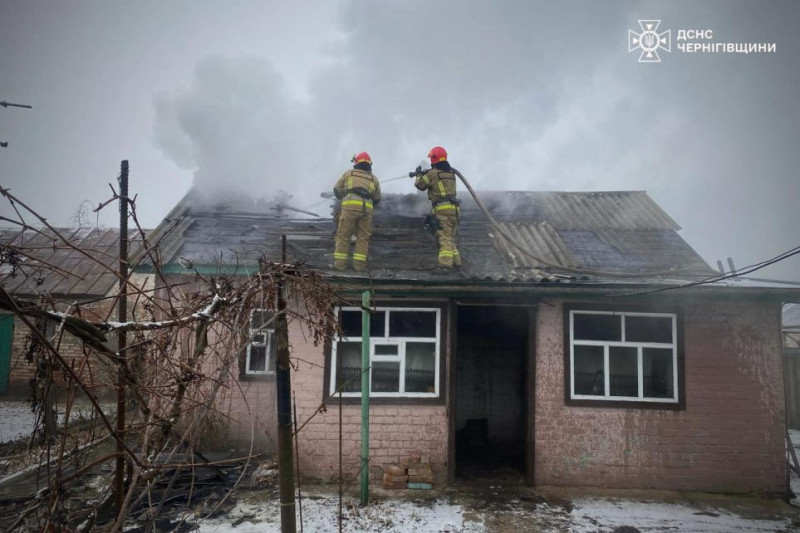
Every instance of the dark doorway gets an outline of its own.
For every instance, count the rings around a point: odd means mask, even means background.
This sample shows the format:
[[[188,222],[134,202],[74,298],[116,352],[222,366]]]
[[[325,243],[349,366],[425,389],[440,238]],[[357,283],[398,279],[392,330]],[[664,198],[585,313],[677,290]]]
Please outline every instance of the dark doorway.
[[[455,454],[456,478],[465,481],[478,481],[485,480],[524,483],[526,428],[526,371],[529,312],[527,307],[459,306],[457,313],[457,342],[455,391],[456,397]]]

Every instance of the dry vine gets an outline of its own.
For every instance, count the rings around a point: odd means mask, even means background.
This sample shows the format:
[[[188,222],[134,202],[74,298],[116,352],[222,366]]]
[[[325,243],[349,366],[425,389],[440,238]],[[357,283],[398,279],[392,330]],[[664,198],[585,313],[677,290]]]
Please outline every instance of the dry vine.
[[[128,301],[135,320],[122,323],[112,320],[118,297],[110,296],[103,303],[108,314],[99,317],[93,304],[60,301],[45,293],[34,301],[19,298],[0,286],[0,310],[13,313],[29,330],[26,352],[38,371],[33,381],[34,403],[43,424],[39,431],[41,487],[33,499],[24,503],[13,523],[3,524],[11,530],[40,531],[121,531],[126,520],[136,516],[146,531],[156,531],[158,517],[179,477],[200,467],[225,481],[223,468],[200,451],[204,431],[223,423],[229,415],[221,406],[224,399],[237,394],[239,363],[249,344],[251,310],[276,308],[277,287],[282,285],[288,301],[287,320],[300,322],[314,344],[324,343],[339,331],[334,309],[341,301],[324,276],[297,263],[278,263],[261,260],[258,272],[249,276],[166,276],[161,269],[157,244],[148,241],[135,216],[135,200],[113,197],[129,204],[140,239],[138,261],[147,262],[155,273],[147,285],[124,277],[99,251],[79,247],[6,189],[0,188],[18,218],[4,218],[23,231],[51,236],[53,250],[70,250],[113,275],[127,287]],[[5,243],[0,250],[0,262],[8,276],[24,276],[32,287],[48,276],[74,277],[79,275],[38,259],[36,251]],[[124,432],[120,433],[114,423],[115,412],[101,401],[104,393],[115,391],[100,375],[115,375],[122,373],[128,408]],[[123,506],[116,508],[113,501],[114,466],[118,444],[127,466]],[[93,408],[90,420],[73,420],[72,411],[78,398],[87,398]],[[64,412],[59,430],[52,415],[56,383],[60,383]],[[61,349],[68,336],[82,341],[82,354],[67,357]],[[119,331],[128,333],[127,348],[118,354],[114,340]],[[90,487],[100,496],[76,502],[75,496],[86,493]],[[217,506],[226,495],[215,494],[209,506]]]

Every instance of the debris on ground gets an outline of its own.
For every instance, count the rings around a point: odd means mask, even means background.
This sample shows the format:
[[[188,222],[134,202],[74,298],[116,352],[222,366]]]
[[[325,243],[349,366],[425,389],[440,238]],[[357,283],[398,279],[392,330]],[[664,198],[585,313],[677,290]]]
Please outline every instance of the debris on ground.
[[[347,487],[342,504],[342,531],[350,533],[495,533],[534,531],[558,533],[643,533],[663,531],[737,533],[791,532],[800,530],[800,505],[791,506],[777,500],[692,493],[691,499],[676,492],[583,490],[524,486],[502,483],[477,486],[469,483],[418,491],[382,490],[379,482],[371,488],[371,503],[365,507],[360,506],[356,486]],[[140,481],[125,532],[192,531],[223,533],[280,532],[280,512],[277,464],[265,456],[237,459],[228,454],[177,454],[157,456],[155,462],[163,466],[159,476]],[[19,522],[19,517],[46,495],[41,489],[47,486],[36,466],[42,463],[41,452],[29,452],[29,437],[0,445],[0,468],[8,468],[0,478],[0,530],[36,531]],[[322,533],[339,531],[338,485],[311,485],[301,487],[303,496],[298,505],[304,531]],[[96,528],[109,523],[113,513],[109,511],[107,516],[88,516],[87,509],[108,496],[110,465],[106,463],[68,494],[66,521],[74,526],[92,519]],[[793,492],[800,493],[800,476],[792,472],[791,483]],[[791,438],[800,448],[800,431],[791,430]]]

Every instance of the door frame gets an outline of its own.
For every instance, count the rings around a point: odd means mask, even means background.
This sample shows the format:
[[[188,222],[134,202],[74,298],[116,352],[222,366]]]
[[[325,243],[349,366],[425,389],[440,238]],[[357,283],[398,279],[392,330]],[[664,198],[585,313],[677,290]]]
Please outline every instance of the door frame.
[[[523,400],[525,408],[525,443],[524,472],[525,484],[532,487],[535,483],[535,434],[536,334],[536,304],[509,304],[481,302],[462,302],[451,300],[448,307],[449,323],[449,330],[447,352],[447,405],[448,423],[447,484],[455,483],[456,452],[455,447],[457,408],[456,382],[457,378],[458,324],[458,308],[466,306],[505,307],[512,306],[528,309],[528,321],[527,342],[524,356],[526,369],[525,376],[525,394]]]

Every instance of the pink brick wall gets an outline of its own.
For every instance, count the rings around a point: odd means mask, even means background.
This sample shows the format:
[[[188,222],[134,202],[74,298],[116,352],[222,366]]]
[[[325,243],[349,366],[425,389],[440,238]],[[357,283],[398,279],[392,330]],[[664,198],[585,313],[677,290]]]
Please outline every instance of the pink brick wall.
[[[445,405],[377,405],[373,402],[370,407],[370,435],[371,477],[376,478],[384,464],[396,463],[416,450],[429,455],[438,480],[444,480],[447,455],[447,419]],[[339,414],[338,401],[333,401],[327,405],[327,412],[318,414],[300,433],[300,461],[303,476],[325,480],[338,479]],[[292,373],[292,385],[297,397],[298,420],[301,424],[315,413],[323,400],[324,356],[322,347],[315,347],[310,343],[306,343],[299,328],[293,327],[290,334],[293,354],[299,365],[298,371]],[[343,459],[344,474],[352,479],[359,473],[361,441],[361,406],[350,404],[342,407]]]
[[[229,448],[236,448],[240,451],[248,452],[251,440],[254,446],[253,453],[276,450],[276,442],[277,419],[275,381],[272,379],[268,381],[241,381],[228,390],[220,390],[220,410],[229,418],[217,421],[220,425],[219,432],[215,435],[217,443]],[[234,371],[238,376],[238,365]]]
[[[65,332],[58,350],[68,363],[73,364],[76,372],[83,378],[85,382],[92,384],[96,395],[103,396],[108,396],[116,393],[115,383],[108,373],[109,366],[93,356],[87,360],[84,359],[82,341]],[[16,316],[12,341],[8,396],[24,399],[29,397],[31,392],[29,383],[36,371],[35,363],[27,361],[25,357],[26,342],[30,329]],[[106,320],[110,305],[105,302],[102,303],[82,306],[82,316],[91,321]],[[59,371],[56,374],[56,382],[59,392],[63,392],[66,383],[63,372]],[[89,364],[81,367],[79,363],[83,361]]]
[[[539,307],[537,318],[537,359],[535,425],[535,476],[537,485],[577,485],[666,489],[690,489],[729,492],[783,493],[787,490],[784,454],[784,410],[781,371],[780,308],[772,304],[719,303],[684,306],[686,409],[681,411],[664,410],[566,406],[564,398],[563,306]]]
[[[377,480],[385,464],[396,463],[416,450],[429,455],[438,481],[444,481],[446,474],[447,444],[447,420],[445,405],[401,406],[373,404],[370,408],[370,433],[371,477]],[[275,378],[266,381],[240,382],[224,394],[219,404],[220,410],[232,418],[225,436],[227,444],[240,450],[249,444],[252,429],[255,439],[254,453],[276,450],[276,401]],[[302,477],[329,481],[338,479],[339,443],[339,415],[338,400],[327,404],[327,412],[317,414],[299,433],[299,457]],[[290,335],[291,355],[298,368],[291,373],[292,389],[296,397],[298,425],[302,425],[317,412],[323,399],[324,362],[324,348],[310,343],[308,335],[296,322],[290,322]],[[360,464],[361,442],[361,405],[345,404],[342,410],[342,437],[343,470],[345,478],[357,483]]]

